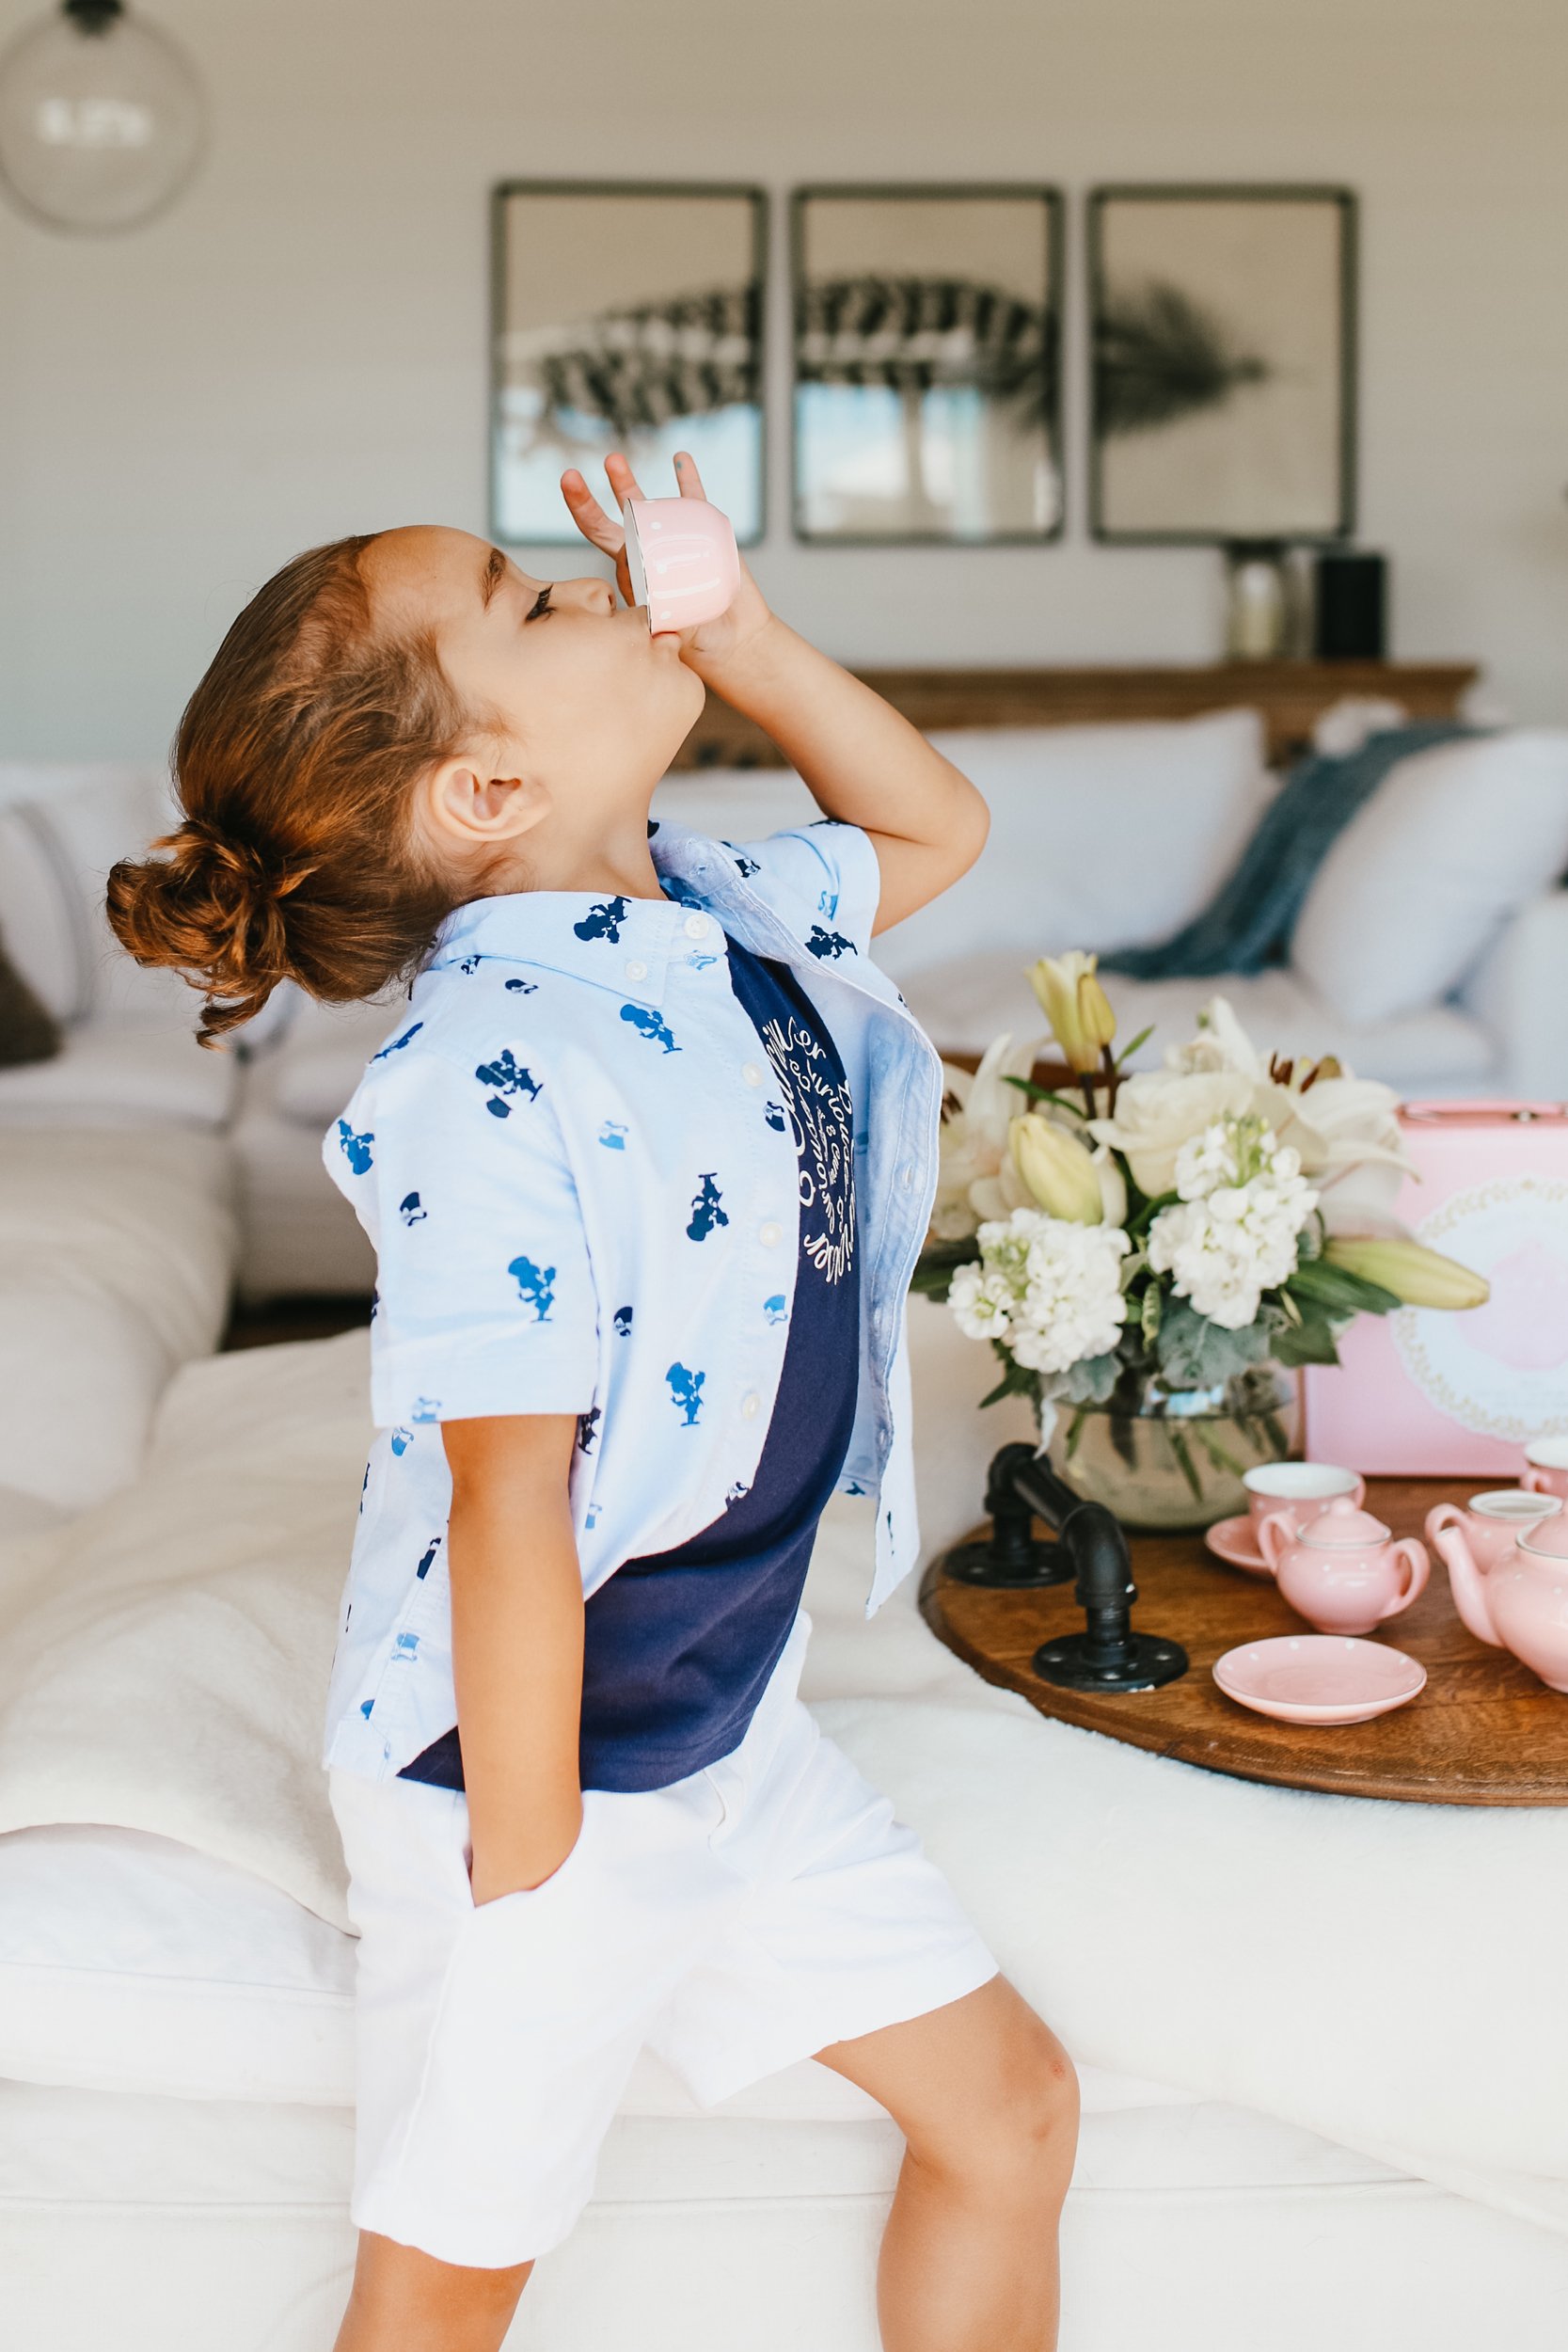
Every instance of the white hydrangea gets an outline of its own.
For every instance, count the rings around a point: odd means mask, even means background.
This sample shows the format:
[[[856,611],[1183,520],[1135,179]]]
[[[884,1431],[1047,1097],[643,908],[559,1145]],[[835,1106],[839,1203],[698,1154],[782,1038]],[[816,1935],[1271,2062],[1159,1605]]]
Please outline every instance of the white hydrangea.
[[[1151,1226],[1147,1251],[1153,1271],[1171,1274],[1175,1295],[1188,1299],[1196,1312],[1226,1329],[1242,1330],[1257,1320],[1263,1292],[1283,1283],[1297,1264],[1299,1235],[1318,1203],[1318,1195],[1300,1173],[1300,1157],[1256,1117],[1233,1117],[1217,1121],[1184,1145],[1177,1155],[1175,1180],[1180,1201],[1161,1212]]]
[[[1037,1208],[1019,1207],[1006,1219],[983,1222],[977,1231],[981,1260],[957,1270],[947,1300],[966,1336],[1002,1340],[1019,1364],[1039,1373],[1061,1373],[1081,1359],[1109,1352],[1119,1339],[1127,1310],[1120,1284],[1121,1262],[1131,1245],[1119,1226],[1087,1226],[1053,1217]]]

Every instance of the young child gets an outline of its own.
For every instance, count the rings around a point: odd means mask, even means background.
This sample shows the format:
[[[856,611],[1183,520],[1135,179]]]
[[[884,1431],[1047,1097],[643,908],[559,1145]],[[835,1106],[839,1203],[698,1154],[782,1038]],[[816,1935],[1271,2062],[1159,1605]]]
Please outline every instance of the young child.
[[[336,543],[290,563],[236,620],[183,717],[174,755],[185,820],[156,860],[116,867],[108,905],[125,946],[205,989],[204,1041],[252,1016],[285,976],[328,1001],[368,996],[412,976],[409,1001],[325,1141],[326,1164],[377,1246],[371,1454],[331,1688],[326,1753],[358,1930],[357,2271],[338,2352],[495,2352],[535,2258],[564,2239],[591,2194],[596,2153],[640,2047],[651,2044],[707,2104],[810,2055],[863,2088],[896,2119],[908,2148],[880,2257],[879,2311],[886,2352],[1046,2352],[1056,2343],[1056,2221],[1074,2157],[1077,2087],[1063,2047],[1002,1978],[939,1873],[800,1703],[803,1581],[820,1511],[834,1488],[877,1494],[874,1608],[916,1560],[904,1304],[934,1193],[941,1062],[868,952],[871,937],[938,895],[974,861],[988,827],[980,796],[903,718],[771,614],[749,574],[721,620],[657,638],[631,601],[621,531],[571,469],[562,490],[584,537],[614,558],[624,604],[599,577],[544,583],[462,531],[417,527]],[[708,689],[760,723],[809,786],[822,818],[741,847],[648,819],[652,793]],[[619,456],[607,469],[617,498],[641,493]]]

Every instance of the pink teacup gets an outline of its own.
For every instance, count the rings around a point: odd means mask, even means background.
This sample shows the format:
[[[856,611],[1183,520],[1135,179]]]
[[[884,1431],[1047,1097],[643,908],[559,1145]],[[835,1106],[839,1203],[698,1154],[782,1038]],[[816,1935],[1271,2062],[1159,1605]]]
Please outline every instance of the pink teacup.
[[[1482,1573],[1492,1568],[1514,1545],[1519,1535],[1563,1508],[1556,1497],[1517,1487],[1487,1491],[1471,1496],[1464,1508],[1449,1502],[1434,1506],[1426,1517],[1424,1531],[1428,1543],[1435,1547],[1438,1534],[1450,1527],[1462,1529],[1471,1555]]]
[[[1285,1516],[1293,1534],[1340,1496],[1348,1496],[1358,1508],[1365,1501],[1365,1480],[1348,1470],[1326,1464],[1276,1461],[1245,1471],[1243,1482],[1248,1492],[1254,1543],[1265,1518]]]
[[[628,497],[623,503],[626,560],[635,603],[647,611],[651,634],[670,634],[719,617],[731,604],[740,581],[740,560],[730,518],[704,500],[680,496],[649,500]]]
[[[1552,1496],[1568,1504],[1568,1436],[1543,1436],[1530,1442],[1525,1450],[1528,1466],[1519,1483],[1526,1491]]]

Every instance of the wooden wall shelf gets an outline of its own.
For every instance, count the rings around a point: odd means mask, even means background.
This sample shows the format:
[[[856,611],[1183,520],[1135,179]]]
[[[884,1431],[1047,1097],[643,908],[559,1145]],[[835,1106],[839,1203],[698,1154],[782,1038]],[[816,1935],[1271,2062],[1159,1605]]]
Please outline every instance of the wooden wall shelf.
[[[1477,664],[1280,660],[1198,666],[976,669],[900,668],[863,670],[857,674],[924,731],[951,727],[1065,725],[1111,721],[1179,719],[1242,705],[1259,707],[1265,717],[1271,763],[1292,755],[1308,739],[1313,723],[1326,707],[1347,695],[1399,701],[1416,720],[1449,719],[1479,673]],[[784,764],[770,739],[752,723],[713,695],[673,764],[677,771],[707,767],[777,767]]]

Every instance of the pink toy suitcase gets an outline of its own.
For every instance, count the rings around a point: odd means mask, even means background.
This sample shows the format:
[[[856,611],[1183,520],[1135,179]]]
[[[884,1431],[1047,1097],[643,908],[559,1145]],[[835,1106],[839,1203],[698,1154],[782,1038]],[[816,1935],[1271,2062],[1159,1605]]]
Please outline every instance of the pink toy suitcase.
[[[1395,1212],[1419,1240],[1487,1276],[1493,1292],[1485,1307],[1463,1312],[1404,1308],[1386,1317],[1360,1316],[1339,1342],[1340,1367],[1309,1367],[1304,1375],[1307,1448],[1309,1457],[1372,1473],[1515,1479],[1524,1468],[1522,1447],[1536,1435],[1568,1433],[1568,1104],[1454,1100],[1408,1104],[1400,1118],[1414,1175],[1405,1181]]]

